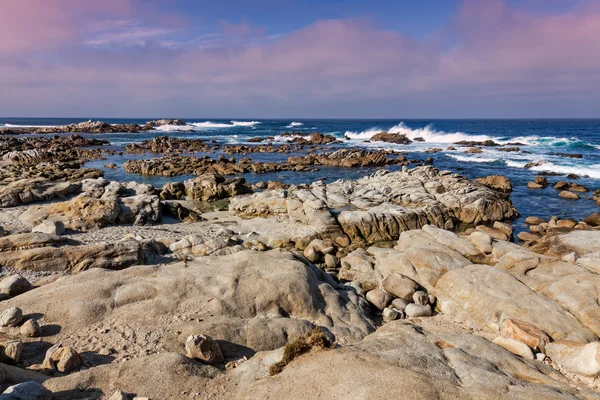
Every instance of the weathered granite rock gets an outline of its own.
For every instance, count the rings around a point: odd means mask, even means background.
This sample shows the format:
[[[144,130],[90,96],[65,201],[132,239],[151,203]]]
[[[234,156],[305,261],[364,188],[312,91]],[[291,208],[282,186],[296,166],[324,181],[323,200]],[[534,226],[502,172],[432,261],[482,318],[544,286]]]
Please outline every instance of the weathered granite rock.
[[[0,400],[52,400],[52,392],[47,389],[38,382],[28,381],[8,387],[0,396]]]
[[[497,175],[493,175],[487,177],[475,179],[475,182],[493,189],[500,191],[504,193],[509,193],[512,191],[512,187],[511,183],[509,179],[503,176]]]
[[[591,377],[596,377],[600,372],[600,342],[596,342],[584,344],[566,340],[559,340],[548,344],[546,348],[547,354],[551,359],[569,372]]]
[[[498,345],[504,348],[514,354],[526,359],[532,360],[535,359],[534,355],[530,347],[529,347],[524,343],[515,339],[499,336],[493,340],[493,343]]]
[[[135,240],[125,240],[113,243],[97,243],[85,245],[66,244],[66,240],[56,236],[38,233],[30,234],[11,235],[0,239],[0,246],[3,250],[0,254],[0,265],[7,266],[18,270],[39,271],[64,271],[79,272],[91,268],[121,269],[127,266],[145,264],[154,261],[155,246],[152,241],[146,245]]]
[[[463,268],[452,270],[440,278],[435,287],[435,293],[438,298],[438,304],[441,312],[466,323],[473,328],[486,330],[498,334],[506,319],[517,319],[533,324],[546,333],[555,340],[568,339],[584,343],[595,340],[596,336],[576,319],[564,310],[553,300],[537,293],[508,273],[498,268],[485,265],[471,265]]]
[[[68,373],[78,369],[83,365],[82,357],[72,348],[58,343],[47,350],[43,363],[43,367],[63,373]]]
[[[217,342],[213,340],[210,336],[202,335],[189,335],[185,344],[186,354],[188,357],[200,360],[204,363],[211,365],[224,363],[224,357],[220,347]]]
[[[252,191],[243,178],[225,178],[219,175],[210,174],[206,174],[193,179],[188,180],[184,182],[186,192],[186,196],[190,199],[199,199],[205,201],[215,200],[251,193]]]
[[[383,131],[374,135],[369,139],[372,141],[378,141],[397,144],[409,144],[413,142],[405,135],[401,134],[390,133]]]
[[[218,340],[225,340],[257,350],[270,350],[284,346],[289,338],[296,337],[318,324],[331,331],[339,342],[356,341],[374,330],[370,317],[368,303],[350,289],[335,290],[336,284],[318,268],[301,262],[291,253],[281,250],[273,250],[265,252],[243,251],[229,256],[205,257],[198,261],[190,261],[161,266],[132,267],[118,271],[110,271],[98,268],[62,278],[5,302],[5,307],[10,307],[16,300],[26,313],[37,312],[40,303],[44,303],[44,324],[58,324],[65,334],[85,331],[99,323],[114,327],[125,324],[133,328],[139,338],[144,338],[145,333],[161,332],[159,344],[152,344],[153,351],[159,351],[167,345],[175,351],[181,344],[168,341],[175,325],[183,332],[183,341],[190,334],[201,331]],[[188,312],[201,320],[182,323],[178,316]]]
[[[330,209],[343,209],[336,218],[342,229],[353,241],[373,242],[394,240],[398,238],[401,232],[412,229],[417,229],[429,224],[449,229],[454,227],[457,222],[476,224],[513,218],[518,214],[510,202],[501,194],[456,175],[439,171],[431,167],[418,167],[406,173],[398,172],[379,171],[371,176],[352,181],[340,180],[327,185],[320,183],[313,183],[309,190],[291,188],[287,191],[275,192],[265,191],[252,196],[233,199],[230,205],[231,211],[245,218],[286,214],[293,218],[294,211],[302,207],[306,200],[317,198]]]
[[[18,274],[8,276],[0,281],[0,293],[8,295],[12,297],[19,295],[28,291],[32,289],[33,287],[27,279],[22,276]]]
[[[65,231],[64,224],[60,221],[45,220],[41,223],[33,228],[31,232],[36,232],[49,234],[56,235],[62,235]]]
[[[19,180],[0,186],[0,207],[10,207],[22,204],[40,201],[45,201],[68,196],[77,192],[80,190],[80,185],[76,183],[66,182],[54,182],[41,178],[30,178]]]

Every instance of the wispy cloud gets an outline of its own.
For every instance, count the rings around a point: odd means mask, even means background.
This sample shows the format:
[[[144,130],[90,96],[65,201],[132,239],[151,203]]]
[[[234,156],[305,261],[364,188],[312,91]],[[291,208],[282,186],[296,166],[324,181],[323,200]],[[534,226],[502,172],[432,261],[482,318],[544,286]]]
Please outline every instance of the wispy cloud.
[[[29,10],[12,1],[0,16],[0,99],[4,113],[20,114],[19,110],[30,110],[34,113],[81,114],[209,114],[213,115],[286,114],[325,116],[340,115],[365,116],[398,115],[429,116],[434,115],[535,116],[557,116],[556,111],[571,110],[577,116],[594,114],[600,98],[600,7],[584,6],[550,14],[540,14],[511,8],[502,0],[465,0],[460,12],[432,40],[412,38],[399,32],[381,28],[376,21],[361,19],[338,19],[322,20],[289,33],[277,35],[243,21],[239,24],[223,23],[214,31],[202,31],[203,27],[170,22],[155,16],[148,17],[129,0],[103,0],[114,4],[112,8],[96,12],[104,18],[80,19],[81,11],[62,7],[69,1],[74,8],[83,2],[72,0],[28,0],[37,2],[47,10]],[[8,25],[1,23],[19,18],[33,22],[31,32],[17,24]],[[47,15],[61,17],[61,24],[53,23]],[[52,58],[31,56],[35,53],[52,54]],[[23,36],[14,39],[13,30]],[[115,7],[128,2],[130,7]],[[95,10],[85,9],[86,16]]]
[[[84,44],[91,46],[107,46],[111,45],[124,46],[140,46],[144,45],[149,41],[157,41],[174,34],[177,30],[159,27],[146,26],[140,21],[130,20],[123,20],[119,21],[112,21],[106,24],[103,30],[96,27],[93,32],[87,33],[84,39]]]

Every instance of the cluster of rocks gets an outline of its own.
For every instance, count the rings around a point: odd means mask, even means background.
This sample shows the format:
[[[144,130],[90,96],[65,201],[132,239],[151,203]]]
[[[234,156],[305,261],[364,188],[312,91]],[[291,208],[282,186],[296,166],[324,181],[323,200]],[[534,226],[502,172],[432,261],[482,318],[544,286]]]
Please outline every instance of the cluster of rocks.
[[[112,124],[102,121],[95,121],[90,120],[80,123],[57,126],[41,127],[34,127],[0,128],[0,134],[6,135],[15,134],[46,134],[69,133],[120,133],[124,132],[129,133],[134,133],[153,130],[153,126],[147,125],[142,126],[137,124]]]
[[[127,144],[125,149],[127,153],[145,153],[147,152],[161,154],[173,154],[190,153],[207,152],[218,149],[219,146],[202,139],[194,139],[178,138],[166,136],[157,137],[147,140],[138,143]]]
[[[569,232],[572,230],[587,230],[600,227],[600,212],[595,212],[586,217],[581,222],[570,218],[559,219],[557,216],[553,216],[547,221],[539,217],[534,216],[530,216],[525,219],[525,223],[529,226],[529,232],[524,231],[519,233],[518,238],[524,242],[529,242],[537,240],[544,235]]]
[[[383,131],[372,136],[368,141],[374,141],[390,143],[397,144],[411,144],[413,140],[411,140],[403,134],[390,133]]]
[[[311,133],[311,134],[300,132],[284,132],[279,136],[285,138],[291,138],[287,141],[299,145],[325,145],[331,143],[342,143],[335,136],[326,134],[324,135],[318,132]]]
[[[340,167],[373,167],[393,165],[408,165],[410,162],[405,159],[405,157],[389,150],[379,150],[373,151],[354,149],[341,149],[336,151],[312,154],[304,156],[293,156],[288,158],[288,164],[295,166],[308,165],[322,165]],[[395,154],[397,158],[389,158]]]
[[[170,177],[180,175],[187,175],[191,174],[198,175],[210,174],[233,175],[251,172],[259,174],[271,172],[292,170],[296,171],[315,170],[299,165],[293,165],[284,163],[268,162],[263,163],[254,162],[246,157],[238,162],[233,157],[229,159],[222,156],[217,159],[206,156],[202,157],[188,156],[171,156],[152,159],[140,160],[129,160],[124,163],[123,167],[126,172],[148,175],[158,175]]]
[[[157,127],[166,125],[179,126],[185,126],[188,124],[187,123],[179,119],[157,119],[159,120],[154,120],[146,122],[145,126],[149,126],[154,128]]]
[[[563,198],[568,199],[576,200],[580,199],[580,195],[577,193],[585,193],[589,191],[586,187],[580,184],[572,182],[559,181],[552,186],[559,192],[559,196]],[[544,176],[537,176],[533,182],[528,182],[528,188],[533,189],[542,189],[548,187],[549,183],[547,178]],[[594,199],[597,203],[599,199],[600,201],[600,196],[596,196],[594,193]]]
[[[371,176],[352,181],[341,180],[328,184],[316,181],[308,188],[297,188],[293,186],[285,190],[264,191],[248,197],[238,197],[231,200],[230,211],[245,218],[287,215],[291,221],[307,224],[315,227],[323,237],[334,237],[342,232],[354,242],[372,243],[396,240],[401,232],[431,224],[447,229],[454,229],[459,223],[476,225],[515,218],[518,214],[510,201],[501,193],[470,181],[462,177],[430,167],[418,167],[406,172],[392,172],[381,170]]]

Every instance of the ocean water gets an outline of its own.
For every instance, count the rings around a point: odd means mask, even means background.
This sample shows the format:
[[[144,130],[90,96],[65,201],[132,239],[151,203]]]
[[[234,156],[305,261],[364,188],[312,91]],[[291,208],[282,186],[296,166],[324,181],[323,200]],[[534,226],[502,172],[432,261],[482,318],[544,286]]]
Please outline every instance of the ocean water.
[[[126,133],[83,135],[107,139],[115,149],[121,149],[127,144],[141,141],[157,136],[167,135],[176,137],[209,139],[228,144],[245,143],[248,138],[259,136],[274,136],[276,142],[285,142],[280,133],[292,131],[306,133],[319,132],[333,135],[344,140],[342,145],[331,145],[332,149],[347,147],[380,148],[408,152],[407,157],[413,159],[433,158],[435,167],[457,172],[471,178],[496,174],[507,176],[515,187],[511,199],[523,217],[514,222],[519,230],[524,228],[522,220],[532,214],[546,219],[554,215],[579,219],[599,209],[591,199],[592,190],[600,189],[600,119],[470,120],[334,120],[309,120],[217,119],[195,118],[186,120],[187,126],[162,126],[153,131],[134,134]],[[319,172],[282,172],[258,175],[250,173],[243,176],[250,182],[278,180],[288,183],[309,183],[315,180],[353,179],[375,171],[370,168],[349,169],[319,167]],[[541,172],[558,173],[562,176],[547,176],[551,184],[560,180],[573,181],[565,176],[572,173],[581,177],[575,181],[589,188],[590,192],[577,201],[561,199],[552,187],[534,190],[525,186]],[[105,176],[110,179],[144,181],[159,186],[170,180],[185,180],[188,176],[169,178],[145,176],[125,173],[121,168],[114,170],[103,168],[105,163],[114,162],[120,165],[128,159],[153,157],[150,155],[124,155],[91,162],[85,166],[105,169]],[[446,150],[452,143],[463,140],[483,141],[489,139],[502,143],[519,143],[522,152],[501,152],[493,147],[483,148],[483,153],[477,154],[464,153],[465,148],[457,146],[455,151]],[[45,118],[0,118],[0,126],[48,126],[79,122],[89,119]],[[403,134],[412,139],[423,138],[426,142],[415,142],[409,145],[397,145],[377,142],[365,143],[373,134],[383,130]],[[255,161],[285,161],[290,154],[257,154],[248,155]],[[118,119],[92,118],[112,123],[143,123],[154,118],[136,119]],[[434,147],[444,149],[439,154],[426,154],[426,150]],[[556,153],[582,154],[582,158],[562,157]],[[524,168],[527,163],[541,161],[542,165],[529,169]]]

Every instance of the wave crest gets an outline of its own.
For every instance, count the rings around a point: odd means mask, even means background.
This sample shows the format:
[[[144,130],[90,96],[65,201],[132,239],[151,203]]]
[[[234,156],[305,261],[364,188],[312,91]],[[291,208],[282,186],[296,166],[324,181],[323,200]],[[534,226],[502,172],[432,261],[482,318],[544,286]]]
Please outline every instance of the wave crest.
[[[412,129],[401,122],[387,130],[388,133],[401,134],[412,140],[417,138],[421,138],[428,143],[453,143],[465,140],[470,141],[478,141],[493,140],[492,137],[485,135],[471,135],[460,132],[449,133],[435,130],[429,124],[423,128]],[[360,139],[367,140],[377,133],[381,132],[383,130],[376,128],[372,128],[358,133],[356,132],[348,131],[344,134],[351,139]]]

